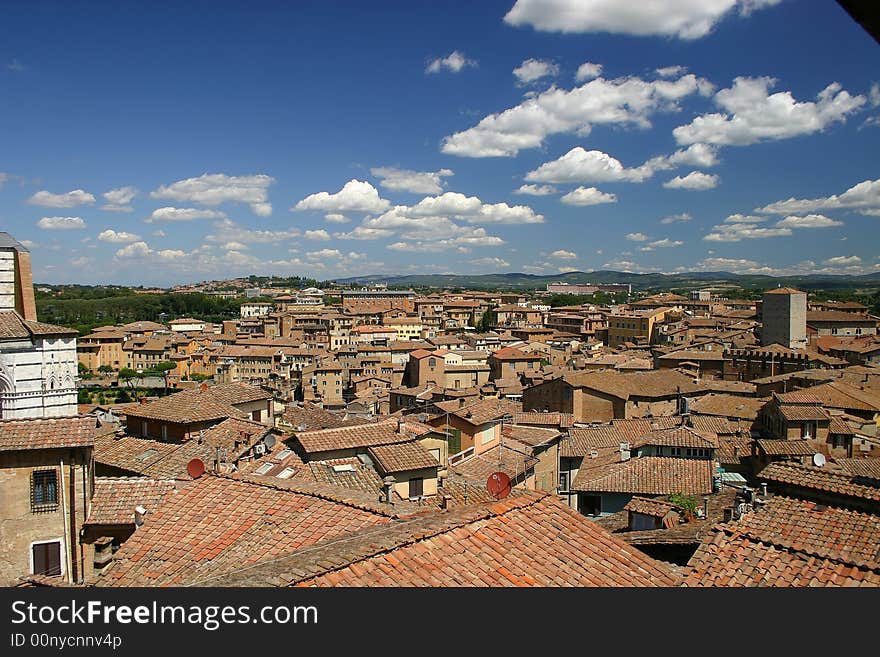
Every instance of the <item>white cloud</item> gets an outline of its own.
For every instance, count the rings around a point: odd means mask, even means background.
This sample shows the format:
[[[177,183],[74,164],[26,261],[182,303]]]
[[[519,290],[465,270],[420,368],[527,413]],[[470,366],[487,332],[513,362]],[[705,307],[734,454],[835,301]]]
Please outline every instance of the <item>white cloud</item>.
[[[663,187],[673,189],[681,189],[701,191],[711,189],[717,186],[719,179],[718,175],[707,174],[693,170],[692,172],[683,177],[677,176],[667,182],[663,183]]]
[[[784,201],[779,201],[754,211],[775,214],[799,214],[824,210],[849,208],[860,209],[864,215],[869,210],[880,209],[880,179],[872,180],[866,180],[850,188],[840,195],[833,195],[828,197],[812,199],[798,199],[790,198]]]
[[[701,271],[728,271],[734,273],[757,273],[763,271],[763,266],[759,263],[755,261],[746,259],[738,259],[715,257],[717,258],[708,258],[696,263],[694,269]]]
[[[823,264],[831,266],[838,266],[855,265],[861,263],[862,259],[858,256],[853,255],[851,256],[841,256],[833,257],[823,261]]]
[[[349,222],[349,219],[344,215],[337,213],[327,213],[324,218],[327,222],[341,224]]]
[[[619,260],[612,260],[603,264],[602,267],[603,269],[619,271],[630,273],[636,273],[642,270],[642,266],[630,261],[617,259]]]
[[[817,228],[843,226],[843,222],[818,214],[812,214],[804,216],[789,216],[782,220],[776,223],[776,227],[789,228]]]
[[[61,230],[84,229],[86,225],[85,221],[79,217],[66,217],[55,216],[51,217],[42,217],[36,224],[39,228],[49,230]]]
[[[271,212],[271,206],[268,202],[268,187],[275,181],[271,176],[265,175],[229,176],[225,174],[206,174],[201,176],[178,181],[166,186],[161,186],[151,193],[151,197],[179,201],[187,201],[209,206],[215,206],[225,202],[248,203],[253,212],[259,216],[268,216]]]
[[[732,87],[718,91],[714,102],[726,112],[700,115],[689,124],[675,128],[672,133],[679,144],[704,143],[719,145],[748,145],[762,141],[783,139],[821,131],[832,123],[845,121],[848,116],[867,102],[864,96],[852,96],[836,82],[829,85],[817,95],[817,102],[797,102],[789,91],[770,94],[769,90],[776,84],[775,78],[765,77],[756,78],[736,77]]]
[[[575,81],[580,82],[596,78],[601,76],[603,68],[601,64],[587,62],[580,65],[577,70],[575,76]]]
[[[107,203],[100,208],[105,211],[122,212],[131,212],[134,210],[130,207],[130,203],[139,192],[138,189],[132,186],[125,186],[108,191],[102,195]]]
[[[756,227],[754,223],[723,223],[713,227],[712,232],[704,236],[702,240],[713,242],[738,242],[744,239],[759,239],[783,236],[790,236],[792,232],[791,228],[784,227],[770,228]]]
[[[536,213],[530,207],[521,205],[511,206],[504,202],[492,204],[482,204],[478,215],[472,216],[462,216],[464,220],[470,223],[485,224],[527,224],[544,223],[544,216]]]
[[[685,243],[681,241],[668,239],[667,237],[663,239],[654,241],[640,248],[639,251],[645,252],[654,250],[658,248],[671,248],[681,246]]]
[[[316,230],[306,230],[303,234],[303,238],[307,240],[322,241],[331,240],[330,234],[326,230],[322,229],[318,229]]]
[[[551,185],[542,185],[526,184],[521,186],[512,193],[523,195],[544,196],[558,193],[559,190]]]
[[[539,31],[570,33],[585,33],[604,32],[642,36],[675,36],[681,39],[691,40],[706,36],[725,15],[739,5],[740,14],[745,16],[757,9],[775,4],[782,0],[670,0],[646,2],[621,2],[617,0],[518,0],[504,17],[504,22],[514,26],[530,26]]]
[[[683,74],[687,72],[687,68],[683,66],[677,65],[665,67],[655,69],[655,72],[661,77],[665,78],[678,76]]]
[[[685,212],[666,216],[660,220],[660,223],[666,225],[677,223],[687,222],[692,220],[692,216],[688,213]]]
[[[546,77],[556,77],[559,73],[559,66],[550,60],[528,59],[513,70],[513,75],[517,78],[519,85],[524,85]]]
[[[496,257],[484,257],[486,258],[481,258],[471,261],[472,264],[482,267],[492,267],[497,268],[510,267],[510,263],[502,258]]]
[[[118,232],[112,229],[107,229],[98,234],[97,239],[100,241],[111,243],[127,243],[140,241],[141,237],[135,234],[122,231]]]
[[[227,216],[221,211],[202,209],[188,208],[163,207],[154,210],[150,216],[144,219],[144,223],[167,222],[185,222],[203,219],[217,219]]]
[[[747,223],[762,223],[766,221],[766,218],[758,216],[737,214],[731,214],[724,221],[724,223],[734,223],[738,224]]]
[[[622,181],[641,182],[653,173],[640,167],[627,169],[615,158],[601,151],[593,150],[588,151],[578,145],[556,160],[544,163],[536,169],[526,174],[525,180],[532,182],[565,183],[616,182]]]
[[[432,239],[428,241],[420,241],[408,242],[398,242],[388,245],[386,248],[397,251],[426,252],[437,252],[455,249],[463,253],[468,251],[470,247],[500,246],[504,244],[504,240],[499,237],[488,235],[484,228],[466,228],[460,235],[445,239]]]
[[[685,149],[681,149],[675,152],[667,158],[661,159],[656,158],[649,160],[647,164],[651,164],[659,170],[663,163],[673,166],[694,166],[704,168],[715,166],[718,164],[717,149],[710,145],[702,143],[694,143]]]
[[[92,194],[81,189],[77,189],[66,193],[58,194],[54,194],[44,190],[36,193],[26,201],[30,204],[44,207],[63,208],[69,208],[81,205],[95,203],[95,198]]]
[[[485,117],[475,126],[444,138],[441,150],[448,154],[469,157],[512,157],[523,149],[540,147],[548,135],[570,133],[586,136],[594,125],[633,125],[643,128],[650,127],[649,117],[656,112],[672,112],[678,110],[678,101],[699,91],[704,85],[696,76],[689,74],[675,80],[646,81],[636,77],[627,77],[610,80],[596,78],[569,91],[553,87],[524,101],[515,107]]]
[[[153,231],[152,235],[159,237],[164,237],[167,235],[166,234],[163,230],[159,229],[154,231]]]
[[[425,70],[426,73],[437,73],[445,69],[455,73],[459,72],[466,67],[477,67],[477,62],[468,58],[462,53],[456,50],[446,57],[433,59],[428,64]]]
[[[388,200],[380,198],[378,191],[369,182],[352,179],[344,185],[340,191],[332,194],[324,191],[312,194],[301,200],[291,209],[295,211],[321,211],[333,214],[338,214],[349,212],[368,214],[379,213],[389,208],[391,204]]]
[[[317,260],[335,258],[340,258],[344,255],[337,249],[321,249],[323,250],[314,251],[306,253],[305,255],[307,259],[315,259]]]
[[[249,246],[240,242],[234,241],[230,241],[220,246],[221,249],[228,251],[234,251],[238,252],[242,251],[249,250]],[[210,251],[213,247],[210,245],[204,245],[200,248],[204,251]]]
[[[394,230],[370,228],[363,226],[356,226],[353,230],[346,233],[334,233],[334,237],[338,239],[372,240],[388,237],[394,234]]]
[[[557,250],[552,252],[549,257],[559,259],[575,259],[578,257],[576,253],[571,251],[565,250]]]
[[[271,243],[284,241],[300,236],[300,231],[293,229],[287,231],[257,230],[245,228],[228,219],[223,219],[214,223],[216,232],[206,235],[205,239],[210,242],[226,243],[232,241],[240,242],[245,244],[254,243]]]
[[[453,171],[445,168],[435,172],[422,172],[400,169],[393,167],[380,167],[371,169],[371,174],[380,179],[380,186],[393,191],[400,191],[421,194],[441,194],[445,183],[442,178],[454,175]]]
[[[626,234],[625,238],[630,241],[641,242],[647,241],[651,238],[649,236],[643,233],[639,232],[631,233]]]
[[[608,203],[616,203],[617,199],[616,195],[611,193],[605,193],[594,187],[579,187],[560,198],[561,202],[568,205],[583,206],[587,206]]]
[[[141,258],[149,256],[152,250],[144,241],[138,241],[121,248],[116,251],[115,256],[118,259],[130,259]]]
[[[91,264],[95,261],[93,258],[86,256],[80,256],[69,261],[72,266],[77,267],[83,267]]]

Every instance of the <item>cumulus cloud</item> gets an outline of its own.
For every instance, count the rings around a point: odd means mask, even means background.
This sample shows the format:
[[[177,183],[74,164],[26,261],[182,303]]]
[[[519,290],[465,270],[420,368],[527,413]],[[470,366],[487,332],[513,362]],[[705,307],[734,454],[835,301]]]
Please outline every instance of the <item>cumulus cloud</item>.
[[[649,240],[650,238],[649,236],[643,233],[639,232],[629,233],[624,237],[628,240],[638,242],[644,242]]]
[[[103,194],[106,204],[101,206],[101,210],[117,212],[132,212],[133,210],[130,206],[131,201],[138,195],[139,191],[136,187],[130,186],[125,186],[108,191]]]
[[[144,219],[144,223],[167,222],[187,222],[202,219],[215,219],[225,217],[225,213],[221,211],[191,208],[177,208],[168,206],[156,209],[152,212],[150,216]]]
[[[603,264],[601,268],[609,270],[620,271],[627,273],[636,273],[642,270],[642,266],[638,264],[627,260],[616,259],[618,260],[612,260]]]
[[[327,222],[332,223],[336,223],[340,224],[349,222],[349,219],[344,215],[337,213],[327,213],[324,218]]]
[[[580,82],[596,78],[601,76],[603,68],[601,64],[587,62],[580,65],[577,70],[575,76],[575,81]]]
[[[476,67],[478,63],[474,60],[468,59],[464,54],[456,50],[446,57],[436,58],[430,61],[425,70],[426,73],[438,73],[445,69],[454,73],[459,73],[464,67]]]
[[[734,273],[758,273],[764,270],[764,266],[755,261],[747,259],[739,259],[714,257],[712,258],[707,258],[697,263],[694,268],[700,271],[726,271]]]
[[[338,239],[369,240],[373,240],[388,237],[394,234],[394,230],[370,228],[363,226],[357,226],[352,231],[346,232],[334,233],[334,237]]]
[[[578,145],[556,160],[544,163],[535,170],[526,174],[525,180],[531,182],[564,183],[615,182],[621,181],[642,182],[652,173],[640,167],[628,169],[617,159],[601,151],[595,150],[588,151]]]
[[[215,206],[225,202],[247,203],[253,212],[259,216],[268,216],[273,209],[268,202],[268,187],[275,181],[271,176],[263,175],[229,176],[225,174],[207,174],[178,181],[166,186],[161,186],[150,194],[153,198],[192,202],[202,205]]]
[[[36,224],[39,228],[49,230],[67,230],[84,229],[86,225],[85,221],[79,217],[68,217],[55,216],[51,217],[42,217]]]
[[[510,263],[502,258],[496,257],[487,257],[476,259],[471,261],[471,263],[480,267],[491,267],[495,268],[510,267]]]
[[[575,259],[578,257],[576,253],[571,251],[565,250],[557,250],[552,252],[549,257],[559,259]]]
[[[253,243],[273,243],[292,239],[299,236],[300,232],[295,229],[286,231],[264,230],[256,230],[243,227],[229,219],[223,219],[214,223],[215,232],[207,235],[205,239],[210,242],[224,243],[234,241],[246,244]]]
[[[800,214],[824,210],[843,209],[856,209],[864,214],[873,209],[880,209],[880,179],[875,180],[866,180],[851,187],[841,194],[811,199],[799,199],[791,198],[773,203],[754,211],[773,214]]]
[[[522,195],[545,196],[557,193],[559,190],[551,185],[544,185],[524,184],[512,193]]]
[[[522,149],[541,147],[548,135],[570,133],[586,136],[594,125],[632,125],[643,128],[651,127],[650,116],[657,112],[673,112],[679,109],[678,101],[705,88],[706,81],[689,74],[675,80],[659,80],[647,81],[637,77],[626,77],[610,80],[599,77],[571,90],[552,88],[529,98],[515,107],[485,117],[475,126],[444,138],[441,150],[445,153],[465,157],[513,157]]]
[[[830,266],[843,266],[860,264],[863,260],[858,256],[853,255],[851,256],[839,256],[830,258],[823,261],[823,264]]]
[[[776,83],[775,78],[765,77],[754,78],[736,77],[732,87],[718,91],[713,100],[725,112],[700,115],[689,124],[675,128],[672,133],[679,144],[705,143],[716,145],[731,145],[742,146],[770,140],[778,140],[821,131],[833,123],[845,121],[847,117],[866,103],[865,96],[852,96],[834,81],[818,94],[816,102],[797,102],[789,91],[770,94],[770,90]]]
[[[739,7],[739,14],[745,16],[757,9],[776,4],[782,0],[666,0],[662,2],[642,2],[630,3],[617,0],[518,0],[504,17],[504,23],[515,26],[530,26],[539,31],[570,33],[590,33],[603,32],[641,36],[664,36],[690,40],[703,37],[710,33],[716,24],[735,7]]]
[[[758,227],[753,223],[723,223],[713,227],[711,232],[704,236],[702,240],[713,242],[737,242],[747,239],[758,239],[782,236],[788,236],[792,234],[791,228],[785,227],[770,228],[762,227]]]
[[[682,189],[699,191],[711,189],[717,186],[720,178],[716,175],[703,173],[697,171],[693,171],[685,176],[677,176],[667,182],[663,183],[663,187],[673,189]]]
[[[519,85],[525,85],[546,77],[556,77],[559,73],[559,66],[550,60],[528,59],[521,63],[518,67],[513,70],[513,74],[517,79]]]
[[[594,187],[579,187],[559,198],[561,202],[568,205],[581,206],[588,206],[609,203],[617,203],[617,198],[615,194],[602,192],[598,189]]]
[[[118,232],[112,229],[107,229],[98,234],[97,239],[100,241],[111,243],[128,243],[142,240],[140,236],[135,234],[122,231]]]
[[[303,234],[303,238],[307,240],[319,241],[323,241],[330,240],[330,234],[326,230],[322,229],[318,229],[316,230],[306,230]]]
[[[441,194],[445,183],[442,178],[454,175],[453,171],[445,168],[435,172],[422,172],[400,169],[393,167],[380,167],[371,169],[371,174],[380,179],[380,186],[393,191],[400,191],[421,194]]]
[[[782,220],[776,223],[776,227],[791,228],[817,228],[841,226],[845,224],[841,221],[835,220],[826,216],[818,214],[811,214],[804,216],[789,216]]]
[[[675,240],[671,240],[667,238],[653,241],[642,247],[638,250],[645,252],[652,251],[658,248],[672,248],[684,245],[683,241]]]
[[[138,241],[121,248],[116,251],[115,256],[118,259],[127,259],[144,258],[150,255],[152,250],[145,241]]]
[[[655,69],[655,72],[661,77],[665,78],[678,76],[683,74],[687,72],[687,68],[683,66],[677,65],[673,65],[675,66],[663,67]]]
[[[320,211],[333,214],[340,214],[348,212],[370,214],[382,212],[390,207],[390,202],[380,197],[377,189],[368,182],[352,179],[344,185],[340,191],[332,194],[324,191],[312,194],[301,200],[291,209],[295,211]]]
[[[724,223],[733,223],[737,224],[748,223],[762,223],[766,221],[766,217],[755,216],[751,215],[733,214],[724,219]]]
[[[30,197],[27,201],[30,204],[44,207],[63,208],[69,208],[81,205],[95,203],[95,198],[92,194],[81,189],[77,189],[66,193],[54,194],[44,190],[39,191]]]
[[[687,222],[692,220],[692,216],[688,213],[685,212],[666,216],[660,220],[660,223],[666,225],[677,223]]]

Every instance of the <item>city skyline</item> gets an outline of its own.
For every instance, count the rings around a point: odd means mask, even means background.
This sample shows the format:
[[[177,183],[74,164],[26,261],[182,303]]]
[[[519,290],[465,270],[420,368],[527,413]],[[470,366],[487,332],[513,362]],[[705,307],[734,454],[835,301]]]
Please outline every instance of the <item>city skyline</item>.
[[[258,10],[220,3],[208,15],[194,7],[170,10],[93,4],[87,13],[60,5],[17,5],[4,22],[0,52],[4,152],[0,162],[0,224],[32,251],[35,280],[44,283],[166,285],[250,275],[302,275],[322,279],[377,274],[522,272],[540,274],[608,269],[635,272],[724,271],[778,275],[811,273],[862,274],[877,271],[880,182],[875,154],[880,146],[880,93],[877,43],[836,4],[767,0],[673,3],[660,18],[641,5],[623,12],[600,0],[365,7],[355,3],[290,8],[272,3]],[[549,4],[590,9],[582,14],[546,10]]]

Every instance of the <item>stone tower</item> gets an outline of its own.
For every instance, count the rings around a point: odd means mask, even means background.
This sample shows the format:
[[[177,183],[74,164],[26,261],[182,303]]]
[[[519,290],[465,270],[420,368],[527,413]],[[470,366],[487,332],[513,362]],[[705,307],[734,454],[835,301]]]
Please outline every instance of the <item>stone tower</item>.
[[[805,292],[787,287],[781,287],[764,292],[762,306],[762,321],[761,342],[762,346],[768,346],[772,344],[778,344],[791,349],[805,349],[807,344],[806,329],[807,296]]]

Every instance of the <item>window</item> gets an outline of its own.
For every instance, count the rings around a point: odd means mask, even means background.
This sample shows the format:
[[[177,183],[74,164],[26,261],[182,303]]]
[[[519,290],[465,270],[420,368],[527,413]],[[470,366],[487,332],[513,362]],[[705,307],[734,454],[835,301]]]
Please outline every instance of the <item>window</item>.
[[[32,512],[37,513],[41,512],[54,511],[58,508],[58,498],[57,473],[55,469],[51,470],[32,471],[31,502]]]
[[[32,567],[32,573],[39,575],[58,576],[62,574],[61,550],[61,541],[33,543],[31,547]]]
[[[569,489],[569,472],[559,472],[559,492],[567,492]]]
[[[423,477],[417,477],[409,479],[409,499],[413,499],[421,497],[423,494]]]

